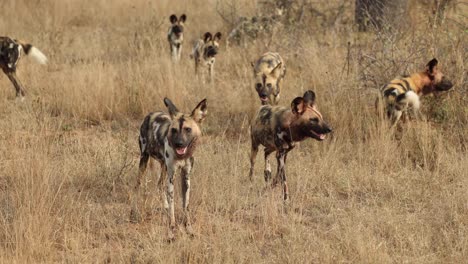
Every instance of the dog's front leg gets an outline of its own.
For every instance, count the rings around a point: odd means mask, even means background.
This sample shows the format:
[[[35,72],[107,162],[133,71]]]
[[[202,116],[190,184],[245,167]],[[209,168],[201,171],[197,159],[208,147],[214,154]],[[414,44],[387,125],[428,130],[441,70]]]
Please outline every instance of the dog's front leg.
[[[173,160],[166,160],[167,174],[167,188],[166,197],[168,205],[168,209],[169,227],[169,235],[168,233],[169,240],[174,240],[175,236],[174,234],[175,228],[174,202],[174,176],[176,168],[176,165]]]
[[[283,196],[284,200],[288,200],[288,189],[285,172],[285,165],[287,153],[287,150],[281,149],[279,150],[278,150],[276,155],[277,161],[277,173],[274,181],[273,182],[273,186],[277,186],[276,185],[280,179],[281,180],[283,187]]]
[[[190,190],[190,173],[193,166],[193,164],[194,158],[192,157],[185,161],[185,165],[182,168],[182,175],[181,184],[183,205],[183,209],[185,217],[185,223],[186,229],[189,234],[193,233],[191,226],[191,221],[189,212],[188,208],[189,204]]]
[[[213,79],[214,71],[214,62],[210,62],[210,63],[208,67],[208,82],[211,83],[212,83]]]

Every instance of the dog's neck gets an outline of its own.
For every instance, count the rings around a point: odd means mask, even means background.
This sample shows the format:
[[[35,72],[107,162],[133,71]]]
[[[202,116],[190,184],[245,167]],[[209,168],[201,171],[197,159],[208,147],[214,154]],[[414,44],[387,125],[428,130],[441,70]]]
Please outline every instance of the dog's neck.
[[[416,76],[412,78],[414,82],[415,86],[415,92],[419,95],[425,95],[433,92],[435,86],[434,82],[434,78],[430,76],[425,72],[421,72],[413,75],[417,75]]]

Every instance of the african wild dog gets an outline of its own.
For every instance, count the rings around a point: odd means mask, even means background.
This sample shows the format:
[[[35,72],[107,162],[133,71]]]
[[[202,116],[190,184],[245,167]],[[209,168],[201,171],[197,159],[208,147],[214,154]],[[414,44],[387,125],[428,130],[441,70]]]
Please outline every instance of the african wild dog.
[[[286,159],[288,152],[294,148],[296,142],[302,141],[310,137],[320,141],[325,139],[327,133],[333,131],[323,119],[315,104],[315,93],[310,90],[305,92],[303,97],[296,97],[291,104],[291,108],[286,107],[266,105],[261,106],[251,126],[251,142],[252,144],[250,160],[251,164],[249,176],[251,180],[254,172],[255,159],[260,145],[264,146],[265,169],[264,172],[265,181],[268,182],[271,177],[271,170],[268,156],[272,153],[276,151],[277,165],[277,171],[276,176],[273,181],[273,187],[281,180],[283,187],[284,200],[288,200],[288,188],[286,180],[285,167]]]
[[[267,52],[260,57],[254,64],[252,61],[252,66],[254,70],[255,86],[257,92],[261,101],[262,105],[270,104],[277,105],[279,101],[282,83],[282,81],[286,73],[286,68],[284,62],[282,58],[278,53],[272,52]]]
[[[404,111],[411,107],[416,118],[419,118],[420,99],[418,98],[422,95],[425,95],[436,92],[447,91],[453,87],[452,82],[437,68],[438,62],[434,57],[426,66],[425,71],[412,74],[408,77],[398,78],[393,80],[388,84],[382,87],[381,94],[377,100],[376,103],[378,110],[385,110],[387,117],[391,119],[394,126],[401,117]]]
[[[28,44],[18,40],[12,39],[8,37],[0,37],[0,66],[4,73],[8,76],[9,80],[13,83],[16,91],[16,97],[22,100],[24,99],[25,93],[24,88],[16,75],[17,65],[21,57],[23,51],[34,59],[41,64],[46,64],[47,60],[46,56],[38,49],[30,44]]]
[[[184,28],[184,24],[187,18],[185,14],[182,14],[178,19],[176,15],[174,14],[170,16],[170,18],[171,26],[169,27],[168,36],[168,40],[169,42],[172,59],[175,61],[179,61],[180,59],[182,47],[183,39]]]
[[[217,32],[214,36],[209,32],[206,32],[203,37],[203,39],[198,39],[194,44],[193,50],[190,56],[194,60],[195,64],[195,73],[198,73],[198,67],[203,66],[207,67],[209,80],[211,82],[213,78],[214,70],[214,65],[216,57],[218,53],[219,47],[219,42],[222,36],[221,32]]]
[[[158,184],[162,189],[162,185],[167,173],[167,189],[164,195],[164,206],[168,209],[169,223],[169,238],[174,239],[175,222],[174,209],[174,175],[177,169],[181,167],[182,175],[182,187],[183,209],[185,216],[185,224],[188,232],[191,233],[190,218],[188,212],[190,185],[190,172],[194,163],[194,159],[193,155],[201,134],[200,124],[206,116],[207,112],[207,103],[206,99],[202,100],[194,109],[190,115],[181,113],[173,103],[166,97],[164,101],[169,113],[161,112],[150,113],[144,120],[141,126],[140,132],[139,143],[141,154],[137,184],[135,188],[138,191],[150,157],[158,161],[161,166],[161,172]]]

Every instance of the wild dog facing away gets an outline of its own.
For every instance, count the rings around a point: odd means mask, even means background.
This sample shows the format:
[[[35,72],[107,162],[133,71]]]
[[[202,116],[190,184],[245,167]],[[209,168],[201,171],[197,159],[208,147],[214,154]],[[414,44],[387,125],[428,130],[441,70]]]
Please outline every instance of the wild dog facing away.
[[[27,55],[32,57],[34,60],[40,64],[46,64],[47,60],[46,56],[38,49],[32,45],[27,43],[4,36],[0,36],[0,66],[3,71],[7,76],[14,86],[16,93],[16,97],[23,100],[25,95],[25,90],[23,86],[19,80],[16,74],[17,65],[20,59],[23,52]]]
[[[209,32],[206,32],[202,39],[198,39],[194,44],[192,54],[189,56],[194,59],[195,65],[195,73],[197,74],[200,66],[205,68],[208,72],[208,77],[210,82],[212,81],[214,73],[214,66],[215,62],[219,49],[219,42],[222,36],[221,32],[217,32],[214,36]]]
[[[376,102],[376,107],[381,113],[385,112],[387,116],[391,121],[394,126],[397,123],[403,114],[409,108],[411,108],[416,118],[419,118],[420,96],[438,92],[446,91],[450,90],[453,86],[452,82],[438,69],[438,62],[435,58],[427,63],[425,71],[414,73],[408,77],[396,78],[386,85],[382,87],[380,95]]]
[[[170,47],[170,50],[173,61],[178,61],[180,60],[183,41],[184,39],[184,24],[187,18],[186,14],[182,14],[179,18],[174,14],[170,16],[170,18],[171,26],[169,27],[168,34],[168,39]]]
[[[283,79],[286,73],[286,68],[284,62],[282,58],[278,53],[272,52],[267,52],[260,57],[254,64],[252,61],[252,65],[254,72],[255,84],[255,88],[261,101],[262,105],[271,104],[276,106],[279,102],[282,84]]]
[[[182,185],[182,202],[187,232],[192,233],[188,209],[190,189],[190,173],[194,163],[194,159],[193,155],[197,145],[197,142],[201,135],[200,125],[206,116],[207,112],[207,103],[206,99],[202,100],[193,110],[190,114],[185,114],[179,111],[175,105],[166,97],[164,101],[169,113],[161,112],[150,113],[144,120],[141,126],[140,132],[139,143],[141,153],[137,183],[135,188],[138,194],[142,178],[146,170],[150,156],[161,164],[161,171],[158,183],[161,189],[163,182],[167,175],[167,189],[165,194],[163,191],[164,207],[167,208],[169,219],[169,239],[173,241],[175,228],[174,203],[174,176],[177,169],[181,169]],[[135,208],[132,208],[131,214],[135,214]]]
[[[310,90],[304,93],[303,97],[296,97],[292,102],[290,108],[286,107],[266,105],[261,106],[251,126],[251,151],[250,162],[251,164],[249,177],[252,181],[254,170],[255,160],[260,144],[265,147],[264,151],[265,167],[264,173],[265,181],[268,182],[271,178],[271,169],[268,157],[271,153],[276,152],[277,166],[277,170],[276,177],[272,180],[275,187],[280,180],[283,186],[283,196],[286,201],[289,196],[285,170],[285,166],[287,155],[295,146],[295,143],[311,138],[321,141],[325,139],[327,134],[333,130],[330,127],[323,119],[315,104],[315,93]]]

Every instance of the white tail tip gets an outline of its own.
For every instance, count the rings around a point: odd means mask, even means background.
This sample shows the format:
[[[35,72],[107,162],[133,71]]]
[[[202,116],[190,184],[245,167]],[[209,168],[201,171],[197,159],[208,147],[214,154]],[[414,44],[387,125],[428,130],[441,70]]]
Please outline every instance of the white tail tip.
[[[48,60],[47,58],[40,50],[33,46],[30,50],[28,54],[28,56],[31,56],[34,60],[40,64],[47,64]]]

